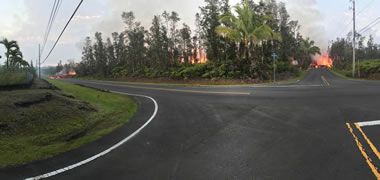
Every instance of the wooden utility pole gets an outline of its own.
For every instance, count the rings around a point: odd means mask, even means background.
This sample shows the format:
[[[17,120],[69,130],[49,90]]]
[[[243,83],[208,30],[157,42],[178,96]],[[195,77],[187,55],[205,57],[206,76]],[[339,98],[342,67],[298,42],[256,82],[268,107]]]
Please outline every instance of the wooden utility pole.
[[[352,43],[353,49],[353,62],[352,67],[353,65],[352,70],[352,77],[355,77],[355,70],[356,62],[355,64],[356,58],[355,60],[356,56],[356,51],[355,53],[356,49],[356,22],[355,5],[355,0],[352,0],[353,4],[353,8],[352,6],[353,12],[353,39]]]
[[[40,52],[41,54],[40,47],[40,43],[39,46],[39,52],[38,50],[39,54],[38,52],[39,56],[39,60],[38,58],[39,64],[38,62],[39,68],[38,67],[39,71],[38,69],[39,72],[39,79],[41,79],[41,65],[40,58],[41,60],[41,56]]]

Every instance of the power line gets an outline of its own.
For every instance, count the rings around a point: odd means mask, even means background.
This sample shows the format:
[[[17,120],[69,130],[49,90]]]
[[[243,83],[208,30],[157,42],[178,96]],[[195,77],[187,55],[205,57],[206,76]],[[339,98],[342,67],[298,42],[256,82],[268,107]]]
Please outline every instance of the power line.
[[[366,29],[361,32],[361,34],[363,34],[374,27],[380,23],[380,21],[377,21],[377,22]]]
[[[379,22],[380,18],[379,16],[378,18],[377,18],[373,21],[367,25],[359,31],[360,34],[365,32],[372,28],[373,26],[377,25],[380,21]]]
[[[55,0],[51,11],[48,23],[46,27],[44,38],[42,44],[43,48],[45,45],[45,41],[46,43],[48,31],[52,21],[54,12],[55,12],[57,1],[58,0]],[[38,53],[41,53],[41,49],[40,52]]]
[[[375,3],[375,0],[373,0],[369,3],[356,14],[359,15],[363,12],[365,11],[363,10],[365,10],[369,7],[371,7],[369,6],[373,4],[374,1]]]
[[[44,40],[45,40],[47,33],[48,30],[53,16],[53,12],[54,12],[57,1],[58,0],[55,0],[51,11],[48,23],[45,31]]]
[[[372,0],[372,1],[362,8],[357,15],[358,16],[362,13],[369,7],[376,1],[374,0]],[[352,18],[350,21],[343,29],[338,35],[337,37],[341,36],[341,34],[345,32],[350,26],[350,24],[351,26],[353,22]]]
[[[54,23],[59,10],[62,2],[61,0],[55,0],[55,3],[54,3],[52,11],[50,17],[49,22],[47,26],[46,33],[45,31],[45,36],[42,47],[41,54],[42,55],[45,49],[46,45],[46,43],[50,34],[51,29]]]
[[[64,28],[57,39],[52,48],[47,56],[44,60],[42,64],[46,63],[45,62],[49,57],[56,46],[61,37],[69,24],[73,18],[76,13],[83,2],[83,0],[81,0],[79,4],[78,5],[70,18],[66,24]]]

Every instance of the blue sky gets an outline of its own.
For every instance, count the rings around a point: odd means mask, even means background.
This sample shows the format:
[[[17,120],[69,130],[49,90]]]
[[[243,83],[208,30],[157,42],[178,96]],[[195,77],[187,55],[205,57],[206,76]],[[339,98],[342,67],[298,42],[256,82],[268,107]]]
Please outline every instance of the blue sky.
[[[203,0],[102,0],[85,0],[74,19],[63,36],[60,42],[51,56],[46,62],[46,65],[54,65],[60,60],[74,59],[76,62],[80,61],[83,39],[87,36],[93,36],[94,32],[98,31],[103,32],[106,36],[115,31],[122,31],[123,25],[120,16],[121,12],[130,10],[134,11],[138,20],[142,21],[143,25],[149,26],[153,15],[160,14],[165,10],[178,12],[183,22],[192,25],[194,21],[194,14],[199,11],[198,7],[203,5]],[[27,61],[38,59],[38,44],[42,42],[43,37],[50,13],[54,0],[1,0],[0,11],[0,38],[6,37],[10,39],[18,41]],[[351,23],[352,14],[349,8],[352,4],[347,0],[283,0],[287,5],[291,18],[299,21],[302,27],[300,31],[304,36],[308,36],[315,40],[318,46],[326,49],[328,40],[335,39],[337,35],[344,36],[351,30]],[[42,57],[46,56],[52,45],[80,0],[64,0],[51,33],[44,53]],[[374,0],[357,0],[357,11],[362,13],[357,16],[357,27],[360,29],[375,19],[380,16],[380,13],[376,7],[380,7],[380,1]],[[380,34],[379,25],[365,35],[373,34],[376,38],[377,43],[380,43]],[[4,57],[4,48],[0,45],[0,54]],[[230,0],[231,4],[235,4],[241,0]],[[0,64],[4,64],[4,59],[0,59]]]

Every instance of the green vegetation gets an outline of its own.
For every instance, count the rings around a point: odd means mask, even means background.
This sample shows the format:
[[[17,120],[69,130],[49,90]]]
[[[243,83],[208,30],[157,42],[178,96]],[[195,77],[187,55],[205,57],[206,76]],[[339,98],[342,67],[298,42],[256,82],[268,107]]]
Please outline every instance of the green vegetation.
[[[333,68],[329,70],[334,73],[336,75],[340,77],[348,79],[352,78],[352,70],[350,69],[343,69]]]
[[[5,54],[6,61],[5,62],[6,66],[0,66],[0,87],[8,87],[22,85],[29,85],[33,79],[36,75],[35,71],[33,67],[33,64],[29,65],[28,61],[23,60],[23,55],[21,51],[17,42],[15,41],[9,41],[9,40],[5,38],[2,40],[0,40],[0,44],[4,46],[6,51]],[[0,58],[2,58],[1,55]]]
[[[364,78],[380,80],[380,59],[376,59],[378,60],[369,60],[360,62],[360,76]]]
[[[15,41],[9,41],[9,40],[5,38],[2,40],[0,40],[0,44],[3,44],[6,49],[5,55],[6,59],[6,66],[7,70],[25,68],[25,67],[29,67],[29,63],[27,61],[23,60],[23,55],[21,51],[20,50],[18,43]]]
[[[355,77],[370,79],[380,79],[380,60],[375,60],[380,58],[380,51],[379,44],[374,44],[374,39],[372,35],[370,35],[366,45],[364,44],[366,37],[358,33],[355,35],[358,39],[358,45],[356,49],[356,62],[355,66],[356,68]],[[346,77],[352,77],[352,59],[353,55],[352,38],[352,33],[349,33],[346,38],[339,38],[333,43],[331,47],[330,56],[334,61],[334,66],[333,71]]]
[[[8,86],[21,85],[26,84],[27,74],[24,72],[17,72],[14,73],[8,72],[4,73],[0,73],[0,86]]]
[[[356,71],[357,78],[361,78],[373,80],[380,80],[380,60],[366,60],[364,61],[360,61],[360,68],[356,68],[357,72]],[[332,70],[332,72],[333,72],[341,77],[348,78],[352,78],[352,65],[347,65],[346,68],[338,68],[334,67]],[[360,71],[360,75],[359,77],[359,73]]]
[[[178,80],[166,79],[156,78],[152,79],[128,78],[104,78],[82,77],[76,77],[77,79],[86,80],[93,80],[101,82],[111,82],[130,83],[134,84],[157,85],[171,86],[194,87],[213,87],[217,86],[218,87],[223,86],[221,87],[238,86],[255,85],[270,84],[274,84],[285,83],[296,82],[304,78],[308,71],[297,71],[300,72],[296,74],[294,73],[285,73],[289,76],[283,75],[283,79],[281,79],[275,83],[269,82],[270,81],[259,83],[254,82],[241,80],[231,79],[207,80],[202,79],[196,80]]]
[[[97,139],[126,123],[136,111],[136,105],[133,99],[127,96],[104,92],[67,83],[56,81],[49,81],[53,84],[63,90],[61,91],[43,81],[35,80],[32,86],[28,89],[9,91],[0,91],[0,131],[0,167],[22,164],[36,160],[48,158],[65,151],[71,150],[89,142]]]
[[[187,24],[182,24],[182,28],[177,26],[181,20],[177,12],[165,12],[160,15],[153,16],[151,28],[147,29],[136,20],[133,12],[122,12],[122,19],[125,24],[125,30],[119,33],[115,32],[104,41],[103,35],[99,32],[95,33],[94,40],[87,36],[83,49],[82,61],[74,67],[79,77],[91,77],[100,79],[107,78],[164,78],[176,80],[240,80],[254,82],[263,82],[270,81],[272,77],[273,61],[272,54],[277,53],[276,63],[279,68],[278,76],[283,72],[293,73],[295,77],[301,69],[305,69],[311,64],[311,56],[321,52],[311,39],[302,37],[298,31],[300,27],[297,21],[291,20],[284,3],[279,3],[274,0],[256,3],[252,0],[245,0],[231,8],[228,0],[205,0],[205,4],[196,15],[195,27],[193,31]],[[292,60],[298,60],[299,66],[291,65]]]

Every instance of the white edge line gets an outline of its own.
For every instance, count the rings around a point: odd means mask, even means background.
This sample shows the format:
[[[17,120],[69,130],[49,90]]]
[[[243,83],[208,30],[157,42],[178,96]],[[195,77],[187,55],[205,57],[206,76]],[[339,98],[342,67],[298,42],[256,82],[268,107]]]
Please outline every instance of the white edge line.
[[[380,120],[375,120],[375,121],[361,122],[356,123],[361,127],[368,126],[375,126],[380,125]]]
[[[151,122],[155,117],[158,111],[158,104],[155,99],[151,97],[142,95],[126,93],[111,91],[109,91],[114,93],[127,95],[141,97],[147,98],[153,101],[155,106],[155,109],[153,114],[145,124],[143,125],[137,130],[127,137],[111,147],[104,151],[91,157],[74,164],[57,170],[41,175],[34,177],[28,178],[25,180],[37,180],[50,177],[64,172],[75,168],[90,162],[96,159],[109,153],[113,150],[119,147],[131,139],[135,136]]]
[[[250,86],[253,88],[290,88],[305,87],[321,87],[324,85],[279,85],[277,86]]]

